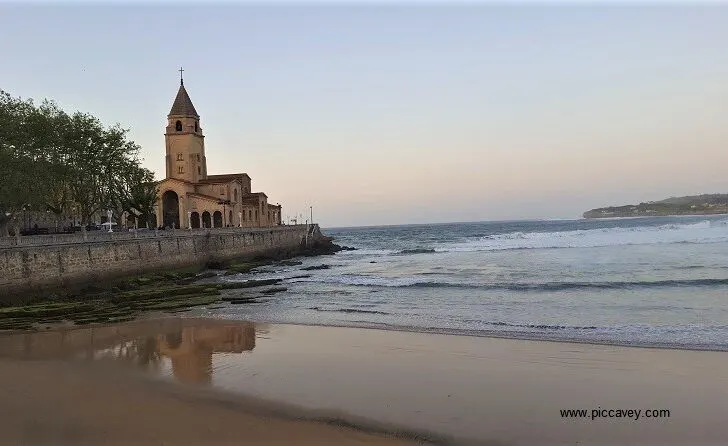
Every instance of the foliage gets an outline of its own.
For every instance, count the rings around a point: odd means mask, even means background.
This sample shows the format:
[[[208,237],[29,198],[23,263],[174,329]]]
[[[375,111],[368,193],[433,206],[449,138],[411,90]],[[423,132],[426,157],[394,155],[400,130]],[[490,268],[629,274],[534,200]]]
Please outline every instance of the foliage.
[[[117,217],[124,211],[150,221],[157,194],[152,172],[140,166],[139,146],[127,138],[128,131],[118,126],[105,126],[93,115],[77,112],[70,115],[49,100],[37,105],[33,101],[14,97],[0,89],[0,164],[0,228],[5,227],[23,210],[52,212],[59,218],[73,215],[79,217],[83,225],[90,223],[94,215],[105,209],[113,209]]]

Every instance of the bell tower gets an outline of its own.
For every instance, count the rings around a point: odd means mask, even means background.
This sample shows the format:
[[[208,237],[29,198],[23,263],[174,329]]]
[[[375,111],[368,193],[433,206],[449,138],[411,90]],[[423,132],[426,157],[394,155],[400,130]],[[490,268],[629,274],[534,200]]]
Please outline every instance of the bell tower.
[[[195,183],[207,178],[207,173],[204,143],[204,137],[200,123],[200,119],[184,86],[182,74],[184,70],[180,67],[180,86],[173,104],[168,116],[168,122],[165,133],[166,157],[166,178],[172,178]]]

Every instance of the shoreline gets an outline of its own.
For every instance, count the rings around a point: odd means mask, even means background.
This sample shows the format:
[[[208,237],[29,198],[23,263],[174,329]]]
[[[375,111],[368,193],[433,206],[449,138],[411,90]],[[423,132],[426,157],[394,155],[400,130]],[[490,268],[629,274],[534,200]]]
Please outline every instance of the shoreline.
[[[592,221],[597,220],[622,220],[631,219],[654,218],[679,218],[702,217],[709,217],[728,216],[728,213],[710,213],[708,214],[690,214],[668,215],[647,215],[625,216],[617,216],[595,217],[581,217],[580,219],[576,219],[573,221],[584,220],[588,220]]]
[[[671,344],[623,343],[616,342],[571,338],[549,338],[530,336],[525,332],[522,336],[503,334],[497,332],[453,329],[430,328],[411,326],[403,326],[369,322],[358,324],[331,324],[296,322],[284,322],[272,320],[254,319],[234,319],[195,315],[188,316],[180,314],[180,318],[199,319],[197,318],[234,322],[242,322],[246,321],[256,323],[274,325],[285,325],[306,327],[337,328],[346,328],[411,333],[478,338],[558,343],[621,347],[643,349],[708,352],[728,352],[728,343],[724,347],[714,346],[687,345]]]
[[[515,332],[511,334],[503,332],[437,328],[397,325],[370,322],[354,323],[334,323],[330,324],[256,319],[237,319],[226,317],[215,317],[211,315],[186,315],[186,311],[194,311],[194,306],[183,311],[177,312],[152,312],[142,313],[136,318],[125,322],[159,321],[175,319],[196,320],[206,320],[219,322],[240,323],[247,322],[257,324],[322,328],[344,328],[390,332],[440,335],[482,339],[495,339],[585,345],[618,347],[642,349],[707,352],[728,352],[728,343],[723,346],[707,345],[692,345],[661,343],[650,344],[644,343],[615,342],[608,340],[603,340],[534,336],[530,336],[529,333]],[[68,322],[64,322],[52,324],[40,324],[38,328],[29,330],[19,329],[0,329],[0,336],[39,333],[61,330],[69,330],[100,327],[113,325],[113,322],[78,325]]]

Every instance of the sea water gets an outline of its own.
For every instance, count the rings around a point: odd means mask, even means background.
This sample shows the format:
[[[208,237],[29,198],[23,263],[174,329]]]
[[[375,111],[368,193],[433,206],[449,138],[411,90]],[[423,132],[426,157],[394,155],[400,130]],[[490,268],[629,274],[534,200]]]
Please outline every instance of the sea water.
[[[621,219],[489,222],[323,229],[340,244],[357,248],[331,256],[306,258],[301,266],[267,266],[254,273],[229,276],[219,279],[236,281],[254,278],[281,278],[287,290],[257,303],[196,310],[194,314],[225,318],[305,324],[370,327],[474,335],[609,343],[631,345],[728,350],[728,216],[700,216]],[[302,267],[328,264],[328,269],[302,271]]]

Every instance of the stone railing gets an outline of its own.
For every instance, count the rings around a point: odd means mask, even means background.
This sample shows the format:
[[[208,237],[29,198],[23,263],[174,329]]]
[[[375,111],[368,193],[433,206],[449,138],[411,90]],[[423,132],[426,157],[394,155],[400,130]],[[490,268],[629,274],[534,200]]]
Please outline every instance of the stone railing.
[[[70,234],[56,234],[10,237],[0,237],[0,250],[9,248],[39,246],[66,245],[84,243],[101,243],[139,239],[181,237],[196,237],[210,235],[239,234],[250,234],[284,230],[297,227],[301,228],[306,227],[305,223],[300,225],[285,225],[269,227],[233,227],[221,228],[160,230],[152,229],[131,230],[114,232],[98,231],[77,232]],[[310,230],[314,227],[310,225]]]

